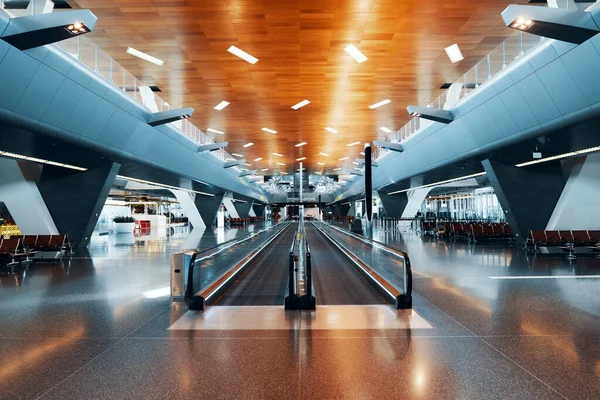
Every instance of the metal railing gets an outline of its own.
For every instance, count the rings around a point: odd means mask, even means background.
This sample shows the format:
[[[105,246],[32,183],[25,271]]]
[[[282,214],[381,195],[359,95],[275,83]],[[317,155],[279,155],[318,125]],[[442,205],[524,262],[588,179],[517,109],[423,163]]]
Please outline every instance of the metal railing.
[[[506,39],[442,93],[426,106],[447,110],[455,107],[465,98],[476,91],[486,82],[490,80],[509,65],[533,49],[546,40],[546,38],[520,31],[516,35],[510,36]],[[434,123],[433,121],[417,117],[413,117],[402,127],[389,137],[390,142],[400,142],[419,132]],[[382,148],[377,148],[373,153],[373,160],[380,159],[393,152]]]
[[[232,239],[209,248],[198,250],[186,250],[171,254],[171,293],[174,300],[189,299],[189,306],[191,310],[203,309],[207,295],[218,290],[282,232],[288,224],[284,221],[249,234],[241,238]],[[222,273],[217,273],[202,286],[202,273],[209,274],[209,262],[214,262],[216,256],[228,250],[233,250],[237,245],[241,254],[234,264]],[[255,243],[251,240],[270,230],[276,230],[273,234],[261,243]],[[239,248],[246,245],[247,249]],[[206,263],[202,266],[202,262]]]
[[[297,309],[314,310],[316,307],[316,303],[312,279],[312,265],[310,247],[307,234],[304,223],[304,219],[300,218],[297,231],[291,246],[289,255],[288,274],[288,286],[285,301],[285,310]]]
[[[409,256],[406,252],[389,247],[385,244],[374,240],[363,237],[325,222],[312,223],[329,237],[338,248],[348,255],[354,263],[358,265],[386,294],[395,299],[396,304],[396,308],[412,308],[412,268]],[[401,274],[401,284],[397,284],[398,276],[395,271],[389,270],[384,270],[382,266],[389,267],[391,263],[378,263],[373,260],[378,250],[394,258],[401,260],[403,268]],[[359,253],[359,247],[355,245],[349,246],[346,241],[346,245],[325,231],[327,228],[332,229],[348,237],[361,242],[371,248],[371,260],[366,260],[365,253]]]

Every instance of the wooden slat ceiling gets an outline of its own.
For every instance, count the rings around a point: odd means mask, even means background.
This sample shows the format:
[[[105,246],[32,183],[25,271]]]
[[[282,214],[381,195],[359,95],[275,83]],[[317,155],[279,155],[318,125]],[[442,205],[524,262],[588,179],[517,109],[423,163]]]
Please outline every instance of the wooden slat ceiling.
[[[344,163],[337,160],[345,156],[351,157],[347,164],[362,151],[362,145],[347,148],[348,143],[383,139],[386,134],[376,128],[384,126],[396,131],[409,120],[405,107],[411,104],[426,105],[441,93],[440,86],[445,82],[454,82],[505,38],[514,33],[503,25],[500,13],[511,2],[506,0],[430,0],[161,0],[71,0],[71,6],[91,9],[100,19],[90,38],[145,84],[158,86],[162,91],[161,96],[175,107],[190,106],[196,110],[191,121],[203,131],[210,127],[227,133],[215,139],[230,142],[228,151],[245,155],[255,169],[269,168],[267,175],[283,167],[288,173],[297,167],[296,158],[306,157],[305,164],[312,171],[328,172]],[[159,67],[126,54],[128,45],[164,60],[165,64]],[[258,58],[259,62],[252,65],[226,52],[230,45],[234,45]],[[452,65],[443,49],[457,42],[466,59]],[[342,49],[352,43],[370,59],[360,65]],[[372,111],[368,106],[387,98],[393,100],[391,104]],[[312,103],[294,112],[290,107],[305,98]],[[220,112],[213,109],[223,99],[232,104]],[[276,135],[260,131],[263,126],[279,131]],[[333,135],[323,129],[329,125],[339,132]],[[256,144],[248,149],[241,147],[248,141]],[[299,148],[293,145],[303,141],[309,144]],[[276,162],[287,163],[285,167],[276,166]],[[284,157],[272,156],[280,152]],[[319,156],[320,151],[330,156]],[[260,156],[262,161],[252,162]]]

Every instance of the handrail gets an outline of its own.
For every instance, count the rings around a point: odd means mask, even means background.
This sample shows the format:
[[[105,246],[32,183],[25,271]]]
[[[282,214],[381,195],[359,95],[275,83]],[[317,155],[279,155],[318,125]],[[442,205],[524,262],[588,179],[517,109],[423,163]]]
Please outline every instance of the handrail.
[[[316,308],[316,301],[313,292],[311,265],[310,250],[303,218],[300,218],[297,231],[290,249],[288,269],[288,285],[285,306],[286,310],[294,310],[298,309],[313,310]],[[301,288],[301,282],[304,282],[304,289]]]
[[[341,233],[351,237],[362,242],[378,248],[386,252],[402,259],[404,264],[403,273],[403,292],[396,301],[406,304],[398,304],[398,306],[409,306],[401,308],[412,308],[412,267],[408,253],[404,251],[392,248],[381,242],[366,238],[360,236],[325,222],[321,222],[321,223],[334,229]],[[377,273],[378,276],[381,276]]]
[[[280,222],[274,225],[266,227],[258,231],[240,238],[231,239],[216,246],[198,251],[194,251],[190,259],[188,266],[188,271],[187,282],[185,292],[185,296],[189,301],[189,305],[190,309],[203,309],[204,303],[204,297],[200,296],[196,296],[197,290],[194,289],[193,280],[194,282],[194,269],[195,263],[214,256],[219,253],[241,243],[251,239],[256,236],[269,230],[273,229],[282,224],[289,225],[284,222]],[[198,258],[198,256],[223,245],[230,244],[218,251],[202,257]],[[264,244],[268,244],[283,231],[287,227],[284,227],[271,236]],[[264,247],[259,247],[255,251],[257,255]],[[254,256],[247,261],[249,262]],[[226,272],[223,276],[227,275]]]

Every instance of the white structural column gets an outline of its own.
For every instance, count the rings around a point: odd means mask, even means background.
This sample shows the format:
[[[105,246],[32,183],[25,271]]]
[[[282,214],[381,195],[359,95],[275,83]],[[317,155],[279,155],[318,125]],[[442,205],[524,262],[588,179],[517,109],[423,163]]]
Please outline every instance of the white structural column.
[[[223,198],[223,202],[222,203],[226,210],[229,214],[231,218],[240,218],[238,213],[233,203],[233,201],[232,197],[227,196]]]
[[[21,167],[17,161],[5,158],[0,158],[0,201],[4,202],[12,217],[22,233],[27,235],[48,234],[59,234],[57,228],[41,195],[35,180],[21,169]],[[40,168],[36,165],[29,165],[26,167],[36,168]]]
[[[595,153],[581,158],[574,166],[551,216],[546,228],[548,230],[600,230],[600,207],[598,207],[600,195],[600,176],[597,171],[600,171],[600,153]]]
[[[197,194],[186,191],[181,190],[177,190],[171,189],[170,191],[174,194],[183,210],[187,216],[189,221],[192,225],[195,231],[205,232],[206,226],[196,206],[195,201],[195,197]]]
[[[421,208],[423,202],[429,193],[434,187],[430,187],[426,188],[417,189],[407,192],[408,202],[402,214],[402,218],[414,218],[416,214]]]
[[[551,8],[560,8],[565,9],[572,10],[574,11],[578,9],[576,4],[574,0],[547,0],[548,7]]]

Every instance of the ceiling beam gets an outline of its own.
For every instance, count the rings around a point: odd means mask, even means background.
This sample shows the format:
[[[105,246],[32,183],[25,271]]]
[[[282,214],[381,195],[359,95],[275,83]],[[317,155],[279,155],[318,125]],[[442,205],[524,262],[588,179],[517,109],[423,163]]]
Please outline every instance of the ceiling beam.
[[[394,143],[386,141],[376,140],[372,142],[374,143],[373,144],[382,148],[397,152],[402,152],[404,151],[404,147],[399,143]]]
[[[216,150],[223,148],[225,148],[228,146],[228,142],[221,142],[219,143],[207,144],[199,146],[198,151],[198,153],[204,153]]]
[[[188,108],[174,109],[160,112],[156,112],[152,114],[148,122],[149,126],[157,126],[165,124],[179,120],[189,118],[194,112],[193,108],[186,107]]]
[[[246,160],[244,159],[241,160],[229,161],[224,162],[223,168],[229,168],[242,165],[244,164]]]
[[[431,120],[437,122],[447,124],[452,122],[453,118],[450,112],[448,111],[430,107],[414,106],[407,106],[407,110],[409,114],[415,117]]]

